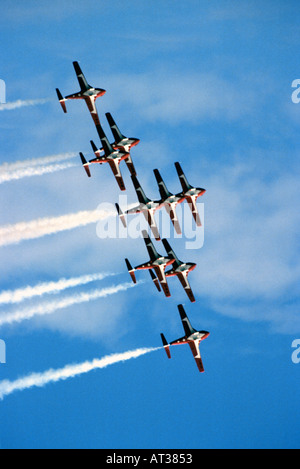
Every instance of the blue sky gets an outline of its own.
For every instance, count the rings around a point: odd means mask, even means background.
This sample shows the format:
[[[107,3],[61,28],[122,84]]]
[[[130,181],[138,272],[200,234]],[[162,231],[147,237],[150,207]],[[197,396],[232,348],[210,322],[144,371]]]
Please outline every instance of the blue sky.
[[[152,170],[159,167],[172,191],[180,190],[173,162],[180,161],[192,183],[206,188],[205,202],[205,244],[201,250],[185,250],[184,240],[172,240],[180,259],[198,262],[198,268],[191,276],[191,281],[198,303],[190,305],[175,278],[169,281],[173,296],[168,300],[156,293],[147,276],[138,275],[147,282],[134,289],[0,329],[0,336],[7,344],[7,365],[0,365],[0,379],[14,380],[22,376],[141,347],[160,347],[160,331],[171,341],[183,335],[176,305],[184,303],[194,327],[212,332],[201,347],[206,373],[200,376],[188,349],[178,347],[169,362],[163,350],[70,380],[13,394],[1,401],[0,438],[1,448],[292,448],[299,447],[299,402],[297,390],[300,366],[292,363],[292,342],[300,336],[299,302],[299,139],[300,107],[291,102],[292,82],[300,78],[299,35],[296,1],[210,1],[161,1],[126,1],[45,1],[37,7],[36,2],[8,1],[1,9],[0,78],[6,81],[7,101],[49,99],[48,103],[0,112],[1,145],[0,164],[70,152],[91,154],[89,140],[98,138],[84,103],[69,103],[66,117],[56,100],[56,86],[65,94],[76,92],[78,87],[71,62],[78,59],[90,83],[108,91],[98,102],[98,110],[107,131],[104,113],[111,112],[126,135],[142,139],[132,153],[141,180],[150,197],[158,197]],[[27,285],[107,271],[119,274],[96,284],[100,288],[129,281],[123,259],[128,256],[137,265],[147,258],[143,243],[135,240],[99,240],[95,224],[81,228],[1,248],[0,291],[13,290]],[[95,168],[89,181],[79,165],[66,171],[1,184],[0,226],[95,209],[103,202],[117,202],[120,193],[108,167]],[[123,169],[130,202],[136,201],[127,169]],[[25,308],[53,299],[46,297],[21,304]],[[97,288],[93,283],[71,291],[76,294]],[[1,305],[1,316],[21,307]],[[56,296],[61,299],[70,294],[70,290]]]

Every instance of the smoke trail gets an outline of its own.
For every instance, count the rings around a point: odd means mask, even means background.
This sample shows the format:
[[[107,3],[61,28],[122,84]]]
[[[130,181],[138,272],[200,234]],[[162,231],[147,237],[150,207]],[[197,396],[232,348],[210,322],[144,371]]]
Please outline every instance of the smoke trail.
[[[12,381],[5,380],[0,382],[0,399],[1,399],[15,392],[36,387],[43,387],[50,383],[54,383],[76,377],[90,372],[94,370],[106,368],[111,365],[140,357],[144,355],[162,349],[160,348],[142,348],[132,351],[128,351],[123,353],[113,354],[100,359],[96,359],[92,361],[87,361],[81,364],[69,365],[61,369],[55,370],[51,369],[43,373],[34,373],[25,377]]]
[[[0,167],[0,173],[14,171],[23,168],[41,165],[45,165],[57,163],[73,158],[79,154],[71,151],[64,153],[37,158],[22,160],[17,161],[12,163],[7,163],[9,162],[3,163]]]
[[[14,180],[18,180],[27,177],[38,176],[72,168],[79,165],[76,163],[65,163],[63,164],[59,164],[53,165],[19,169],[18,171],[4,174],[0,174],[0,184]]]
[[[13,102],[9,102],[5,104],[1,104],[0,107],[0,111],[8,111],[13,110],[24,107],[31,106],[40,105],[48,103],[49,102],[53,100],[51,99],[37,99],[35,100],[18,100]]]
[[[19,243],[22,241],[36,239],[44,236],[58,233],[63,231],[70,230],[80,227],[83,227],[89,224],[95,223],[115,215],[114,211],[100,210],[96,210],[92,211],[84,211],[73,214],[70,214],[58,217],[40,219],[29,222],[24,222],[13,225],[9,225],[0,227],[0,247]]]
[[[74,162],[66,162],[66,161],[74,158],[78,154],[74,153],[66,153],[62,154],[33,159],[29,160],[19,161],[12,163],[5,163],[0,166],[0,184],[13,180],[18,180],[22,178],[41,175],[71,168],[78,165]],[[63,164],[58,164],[63,162]]]
[[[113,276],[117,274],[111,273],[96,273],[98,274],[93,274],[77,277],[67,279],[63,278],[57,281],[50,282],[40,283],[34,286],[27,286],[27,287],[14,290],[11,290],[0,292],[0,304],[16,304],[35,297],[40,297],[46,294],[58,293],[67,289],[85,285],[93,282],[102,280],[108,277]]]
[[[8,325],[30,319],[36,316],[40,316],[49,315],[59,310],[72,306],[92,301],[125,291],[136,286],[132,283],[125,283],[105,288],[92,291],[93,292],[81,293],[58,300],[41,304],[10,313],[6,314],[0,316],[0,326]],[[139,282],[140,285],[142,282]]]

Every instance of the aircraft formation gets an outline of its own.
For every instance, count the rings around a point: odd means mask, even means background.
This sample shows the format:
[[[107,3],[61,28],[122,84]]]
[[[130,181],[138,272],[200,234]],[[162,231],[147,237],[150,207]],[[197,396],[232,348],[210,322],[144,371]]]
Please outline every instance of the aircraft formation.
[[[128,138],[122,134],[110,112],[105,114],[114,139],[111,144],[102,127],[96,105],[96,100],[105,94],[106,90],[89,85],[78,62],[73,62],[74,69],[80,86],[80,92],[63,97],[59,89],[56,89],[57,97],[65,114],[67,111],[66,102],[69,100],[80,99],[85,101],[96,128],[101,144],[98,149],[94,141],[90,141],[95,157],[91,160],[87,161],[84,155],[80,152],[81,163],[88,177],[92,176],[90,168],[93,164],[109,164],[121,192],[126,190],[120,167],[123,160],[126,164],[130,173],[133,186],[136,192],[139,205],[132,209],[123,212],[120,206],[116,204],[117,213],[122,223],[126,227],[126,216],[134,214],[143,214],[154,236],[155,240],[162,243],[166,254],[162,255],[158,253],[147,231],[142,232],[149,258],[146,262],[133,268],[129,260],[125,259],[126,265],[132,281],[136,284],[136,270],[148,270],[155,286],[159,292],[163,291],[167,299],[171,296],[168,279],[177,276],[191,303],[197,302],[187,276],[197,267],[194,262],[181,262],[167,240],[161,238],[155,219],[155,212],[164,207],[170,217],[172,223],[177,234],[182,235],[180,223],[177,216],[176,209],[178,205],[187,202],[190,208],[195,222],[198,227],[202,226],[197,206],[197,199],[205,194],[205,189],[192,186],[187,179],[180,164],[176,161],[175,166],[182,189],[178,194],[174,194],[169,191],[158,169],[154,169],[154,175],[159,189],[160,199],[152,200],[147,197],[138,179],[137,174],[131,155],[131,150],[141,142],[139,138]],[[168,357],[171,359],[170,346],[184,344],[189,344],[199,371],[204,373],[204,368],[200,352],[199,344],[210,335],[208,331],[198,331],[193,328],[182,305],[178,307],[185,334],[185,336],[168,344],[165,335],[161,334],[162,343]]]

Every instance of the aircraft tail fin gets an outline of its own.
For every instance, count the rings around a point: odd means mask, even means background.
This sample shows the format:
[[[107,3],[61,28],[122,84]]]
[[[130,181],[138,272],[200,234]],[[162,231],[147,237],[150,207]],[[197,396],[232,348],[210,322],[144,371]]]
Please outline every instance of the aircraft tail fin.
[[[160,172],[156,169],[154,171],[155,177],[157,181],[159,187],[159,191],[161,196],[164,201],[172,195],[169,190],[168,190],[164,181],[161,176]]]
[[[125,216],[118,203],[115,204],[118,214],[118,215],[125,229],[126,227],[127,229],[127,225],[126,221]]]
[[[125,137],[120,131],[111,114],[110,113],[106,113],[106,117],[112,132],[116,143],[120,143]]]
[[[155,285],[158,291],[161,292],[161,287],[158,279],[155,274],[152,270],[149,270],[151,278],[152,278],[153,282]]]
[[[58,99],[65,114],[66,112],[67,114],[67,110],[65,102],[66,101],[63,97],[59,89],[57,87],[56,91]]]
[[[189,183],[181,167],[180,163],[176,162],[175,165],[180,181],[184,192],[188,192],[192,187]]]
[[[83,154],[81,153],[80,152],[80,156],[82,163],[82,164],[89,178],[90,176],[91,178],[91,173],[89,168],[89,164],[86,160]]]
[[[131,277],[134,284],[136,284],[137,283],[135,273],[135,269],[133,269],[128,259],[125,259],[125,260],[127,267],[129,273]]]
[[[161,334],[161,337],[163,345],[169,359],[171,359],[170,346],[167,341],[164,335],[165,334]]]

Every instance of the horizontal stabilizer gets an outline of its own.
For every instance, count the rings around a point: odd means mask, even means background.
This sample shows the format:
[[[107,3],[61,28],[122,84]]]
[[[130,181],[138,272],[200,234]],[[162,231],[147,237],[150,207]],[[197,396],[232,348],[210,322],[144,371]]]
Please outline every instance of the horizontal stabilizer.
[[[159,281],[155,274],[152,270],[149,270],[151,278],[152,278],[153,282],[155,285],[158,291],[161,292],[161,289]]]
[[[81,153],[80,152],[80,156],[82,163],[82,164],[89,178],[90,177],[91,177],[90,169],[89,168],[89,164],[86,160],[83,154]]]
[[[170,347],[170,346],[166,340],[165,336],[163,335],[165,334],[161,334],[161,336],[164,348],[166,352],[169,359],[171,358]]]
[[[120,219],[125,229],[126,227],[127,229],[127,225],[126,221],[125,216],[119,205],[119,204],[116,203],[115,205]]]
[[[133,269],[128,259],[125,259],[125,260],[127,267],[128,270],[134,284],[136,284],[137,283],[135,275],[135,269]]]
[[[64,113],[68,113],[67,112],[65,101],[66,101],[61,94],[60,90],[58,89],[56,89],[56,91],[59,101],[64,112]]]

